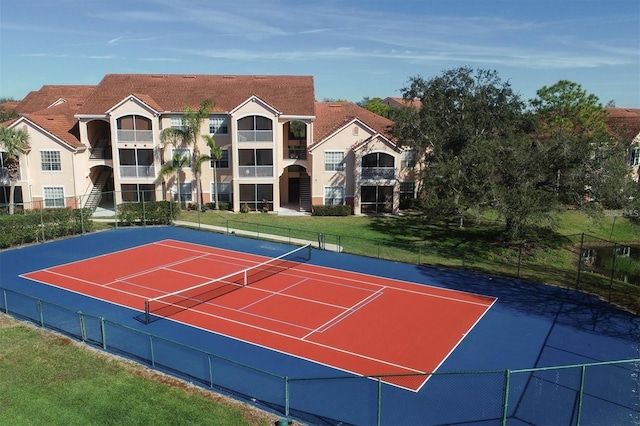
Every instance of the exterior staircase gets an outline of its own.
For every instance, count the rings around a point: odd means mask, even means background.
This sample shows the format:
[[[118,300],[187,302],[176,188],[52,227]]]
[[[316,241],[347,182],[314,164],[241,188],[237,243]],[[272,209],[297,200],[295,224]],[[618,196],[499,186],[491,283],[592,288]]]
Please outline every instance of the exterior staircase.
[[[90,209],[93,213],[100,202],[105,185],[109,178],[111,173],[112,172],[108,170],[104,170],[98,177],[94,183],[93,187],[91,191],[88,196],[87,200],[84,205],[84,208]]]
[[[300,211],[311,212],[311,205],[310,182],[310,177],[302,178],[300,180],[299,192],[300,196]]]
[[[108,139],[99,139],[96,143],[90,150],[90,159],[106,159],[107,157],[106,147],[107,147],[109,142]]]

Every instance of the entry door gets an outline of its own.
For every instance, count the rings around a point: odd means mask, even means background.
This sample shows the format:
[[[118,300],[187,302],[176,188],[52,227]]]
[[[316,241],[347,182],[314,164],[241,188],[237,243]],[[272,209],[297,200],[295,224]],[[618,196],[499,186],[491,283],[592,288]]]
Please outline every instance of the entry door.
[[[293,204],[294,203],[298,204],[300,200],[300,178],[289,178],[288,183],[288,194],[289,202]]]

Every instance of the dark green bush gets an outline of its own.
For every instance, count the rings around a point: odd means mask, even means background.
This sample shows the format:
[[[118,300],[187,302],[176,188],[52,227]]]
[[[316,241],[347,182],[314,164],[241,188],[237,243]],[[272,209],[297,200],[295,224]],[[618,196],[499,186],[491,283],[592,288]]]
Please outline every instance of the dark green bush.
[[[118,218],[121,224],[126,225],[140,224],[141,225],[166,225],[171,224],[176,217],[179,211],[177,203],[166,201],[158,201],[150,202],[132,203],[125,203],[118,205]]]
[[[352,206],[348,205],[314,205],[313,208],[313,216],[347,216],[352,214]]]
[[[4,248],[13,246],[38,242],[91,231],[93,224],[91,220],[91,211],[84,209],[57,208],[31,211],[21,211],[11,215],[0,214],[0,247]]]

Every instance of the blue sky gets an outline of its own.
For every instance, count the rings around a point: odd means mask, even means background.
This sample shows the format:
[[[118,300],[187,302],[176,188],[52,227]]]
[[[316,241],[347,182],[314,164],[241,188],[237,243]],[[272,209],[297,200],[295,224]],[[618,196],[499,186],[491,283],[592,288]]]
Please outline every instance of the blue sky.
[[[46,84],[97,84],[106,73],[223,74],[289,74],[314,76],[317,100],[342,98],[356,102],[365,97],[399,96],[411,76],[433,77],[447,70],[463,66],[494,70],[526,100],[534,98],[538,89],[565,79],[580,84],[584,90],[597,96],[604,105],[613,99],[617,106],[640,108],[640,2],[636,0],[232,0],[2,0],[0,4],[0,96],[19,99]]]

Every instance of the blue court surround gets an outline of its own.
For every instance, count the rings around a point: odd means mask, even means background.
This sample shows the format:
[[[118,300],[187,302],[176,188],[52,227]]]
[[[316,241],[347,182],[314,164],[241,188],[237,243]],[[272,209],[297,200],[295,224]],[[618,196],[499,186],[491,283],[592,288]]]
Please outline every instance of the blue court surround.
[[[504,394],[504,370],[511,370],[640,358],[640,318],[587,295],[572,290],[462,271],[433,268],[315,250],[309,263],[496,297],[497,301],[437,372],[486,372],[481,374],[434,375],[417,394],[363,378],[314,381],[290,381],[291,412],[311,423],[375,424],[379,414],[382,424],[396,425],[461,424],[500,424]],[[168,238],[273,257],[293,249],[289,245],[175,227],[148,227],[144,228],[119,228],[0,252],[0,287],[26,294],[210,352],[290,378],[343,377],[344,372],[167,320],[144,325],[134,319],[140,312],[18,277],[23,273],[104,254]],[[577,405],[575,390],[580,383],[580,369],[567,369],[513,374],[510,378],[508,424],[575,424]],[[620,365],[589,368],[584,377],[585,397],[581,409],[582,424],[632,424],[640,421],[639,362]],[[382,408],[379,413],[376,403],[382,391]],[[551,394],[542,405],[539,395]],[[241,383],[243,395],[251,384]]]

